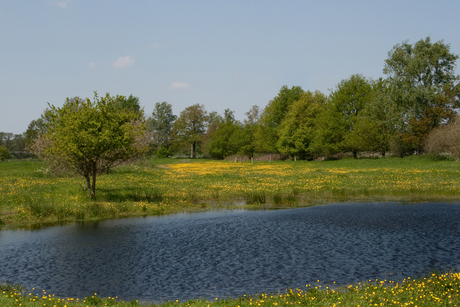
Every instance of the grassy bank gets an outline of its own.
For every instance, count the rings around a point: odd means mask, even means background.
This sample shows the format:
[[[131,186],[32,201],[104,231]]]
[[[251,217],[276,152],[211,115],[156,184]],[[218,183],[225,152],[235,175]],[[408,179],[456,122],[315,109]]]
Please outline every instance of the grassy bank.
[[[399,283],[384,281],[378,281],[356,284],[334,290],[324,285],[308,285],[303,289],[293,289],[281,294],[261,294],[253,296],[245,296],[238,298],[212,301],[202,300],[192,300],[185,302],[165,302],[159,306],[182,306],[224,307],[237,306],[241,307],[278,306],[398,306],[460,306],[460,273],[448,273],[446,274],[433,274],[427,277],[413,280],[408,278]],[[69,307],[90,306],[121,306],[125,307],[132,306],[158,306],[153,304],[139,303],[137,301],[123,302],[113,298],[101,298],[96,295],[81,300],[65,298],[58,298],[45,292],[38,294],[29,293],[21,289],[8,286],[0,286],[0,305],[5,307],[16,306],[34,307],[43,306]]]
[[[286,161],[243,163],[224,161],[167,159],[148,160],[132,165],[112,169],[109,174],[98,176],[97,183],[96,200],[90,199],[81,188],[83,178],[52,177],[39,161],[0,162],[0,227],[4,229],[51,223],[60,223],[132,216],[169,214],[178,212],[233,208],[282,208],[298,206],[307,206],[332,202],[353,201],[415,201],[460,200],[460,163],[448,161],[433,161],[422,155],[403,158],[363,159],[358,160],[350,158],[336,161]]]

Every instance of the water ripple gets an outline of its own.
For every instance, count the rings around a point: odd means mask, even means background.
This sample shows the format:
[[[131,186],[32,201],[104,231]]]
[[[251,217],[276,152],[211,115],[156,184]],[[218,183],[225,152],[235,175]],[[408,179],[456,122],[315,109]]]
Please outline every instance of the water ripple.
[[[399,279],[422,274],[433,269],[458,269],[460,260],[460,204],[431,203],[404,205],[393,203],[357,203],[274,211],[249,211],[211,212],[197,214],[115,220],[81,225],[77,224],[32,231],[0,231],[0,282],[20,283],[30,288],[43,289],[58,296],[83,297],[97,292],[101,296],[117,296],[124,300],[137,299],[151,301],[232,296],[262,292],[274,292],[297,287],[319,280],[323,283],[347,284],[368,279]]]

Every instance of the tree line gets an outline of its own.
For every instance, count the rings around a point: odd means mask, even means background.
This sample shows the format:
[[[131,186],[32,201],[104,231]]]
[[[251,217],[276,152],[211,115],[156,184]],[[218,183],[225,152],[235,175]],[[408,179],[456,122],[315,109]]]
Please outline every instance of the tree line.
[[[361,152],[380,153],[383,157],[388,151],[401,156],[436,150],[451,153],[453,149],[444,143],[439,146],[440,134],[454,135],[453,128],[441,130],[446,126],[454,127],[460,104],[460,77],[454,73],[458,56],[450,51],[450,46],[442,41],[434,42],[428,37],[411,45],[406,41],[393,47],[384,63],[383,71],[386,77],[377,79],[367,78],[359,73],[339,82],[328,95],[317,91],[306,91],[299,86],[283,86],[277,95],[263,109],[255,105],[249,109],[243,122],[236,120],[233,110],[226,109],[223,114],[206,111],[203,105],[197,104],[187,107],[178,115],[173,114],[172,105],[166,102],[156,103],[150,116],[146,117],[137,97],[111,96],[103,98],[112,102],[114,111],[127,110],[135,114],[145,129],[144,143],[148,145],[146,151],[160,157],[177,155],[202,156],[219,159],[234,155],[253,156],[258,153],[276,153],[301,159],[313,159],[320,156],[329,157],[339,153],[350,152],[356,157]],[[39,119],[32,121],[24,135],[0,134],[0,148],[18,157],[26,153],[25,147],[34,153],[39,152],[37,143],[43,142],[42,137],[48,133],[53,112],[49,107]],[[76,97],[65,102],[85,101]],[[439,137],[428,137],[436,132]],[[433,140],[439,141],[436,147]],[[431,145],[426,143],[431,140]]]
[[[460,77],[454,73],[459,56],[450,52],[450,46],[440,41],[433,43],[428,37],[413,44],[406,42],[395,45],[385,61],[383,71],[386,77],[375,80],[356,74],[339,82],[329,95],[316,91],[305,91],[300,86],[282,87],[277,96],[270,100],[264,110],[254,105],[246,114],[246,119],[242,122],[236,120],[233,111],[227,108],[222,116],[214,112],[208,114],[202,105],[194,105],[187,108],[176,118],[172,113],[171,105],[165,102],[156,104],[149,123],[155,136],[152,149],[157,155],[164,156],[186,151],[188,145],[194,158],[197,150],[204,155],[218,159],[234,155],[245,155],[252,158],[255,153],[279,153],[285,156],[295,156],[301,159],[311,159],[321,156],[329,157],[339,153],[351,152],[355,158],[361,152],[379,153],[383,156],[390,151],[399,156],[435,151],[453,154],[453,148],[445,142],[459,143],[453,140],[460,103]],[[447,134],[452,137],[445,139],[444,145],[434,145],[433,140],[440,141],[440,137],[429,137],[430,133]],[[440,129],[448,126],[452,128]]]

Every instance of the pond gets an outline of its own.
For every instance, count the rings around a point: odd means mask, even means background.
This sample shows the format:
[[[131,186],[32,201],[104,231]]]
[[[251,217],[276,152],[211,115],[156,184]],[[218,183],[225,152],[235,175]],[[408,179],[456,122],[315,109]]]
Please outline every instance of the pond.
[[[84,297],[95,293],[104,297],[116,297],[125,300],[138,299],[142,301],[184,300],[201,297],[210,298],[283,291],[287,288],[303,287],[318,280],[324,284],[347,284],[370,279],[399,280],[409,276],[416,277],[435,269],[441,270],[460,269],[460,203],[427,203],[413,204],[383,203],[346,203],[304,208],[270,211],[228,211],[103,221],[96,223],[75,224],[32,231],[0,231],[0,282],[20,283],[29,289],[44,290],[51,294],[66,297]]]

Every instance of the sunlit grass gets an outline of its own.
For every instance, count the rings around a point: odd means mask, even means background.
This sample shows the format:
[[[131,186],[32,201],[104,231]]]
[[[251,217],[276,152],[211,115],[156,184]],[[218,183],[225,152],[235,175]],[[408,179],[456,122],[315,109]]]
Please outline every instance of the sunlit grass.
[[[291,289],[283,293],[275,294],[267,294],[247,295],[237,298],[219,299],[213,300],[195,299],[184,302],[171,301],[158,304],[140,303],[135,300],[128,302],[123,302],[115,298],[103,298],[94,294],[83,299],[67,298],[59,298],[45,291],[39,292],[33,290],[29,292],[19,286],[0,285],[0,306],[8,307],[13,306],[54,306],[59,307],[76,306],[174,306],[183,307],[190,306],[205,307],[237,306],[241,307],[278,306],[399,306],[419,306],[423,307],[442,306],[460,306],[460,274],[451,272],[443,274],[432,274],[426,277],[415,279],[407,278],[400,282],[393,282],[385,280],[378,280],[344,286],[338,288],[333,285],[321,285],[320,283],[308,284],[303,289]]]
[[[444,161],[434,161],[422,156],[404,158],[365,159],[357,160],[349,158],[337,161],[308,162],[304,161],[288,161],[235,163],[231,161],[193,160],[172,159],[148,160],[138,164],[115,168],[107,175],[100,175],[97,180],[96,200],[92,200],[82,190],[83,178],[54,177],[46,173],[46,168],[38,161],[0,162],[0,227],[15,227],[40,223],[64,222],[80,220],[91,220],[128,216],[169,214],[178,212],[228,208],[277,208],[312,205],[348,201],[429,201],[458,200],[460,195],[460,167],[458,162]]]

